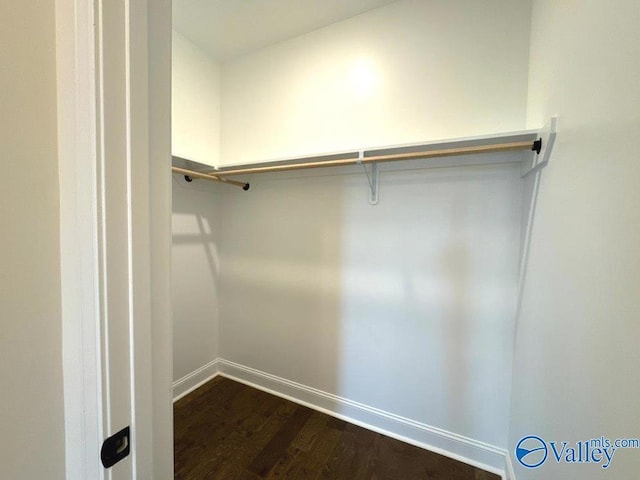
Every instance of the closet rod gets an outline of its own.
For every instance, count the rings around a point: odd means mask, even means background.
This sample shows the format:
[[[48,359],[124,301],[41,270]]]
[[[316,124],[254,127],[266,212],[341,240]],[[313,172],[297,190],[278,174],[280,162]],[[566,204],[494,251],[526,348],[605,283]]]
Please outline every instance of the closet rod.
[[[172,167],[172,172],[179,174],[184,175],[186,179],[198,178],[203,179],[222,182],[225,183],[243,188],[244,191],[249,190],[251,184],[244,182],[236,181],[224,178],[222,178],[217,175],[185,169],[177,167]]]
[[[539,139],[534,142],[527,141],[452,148],[403,153],[350,158],[342,159],[280,165],[274,165],[258,167],[242,167],[225,170],[218,170],[209,173],[220,178],[234,175],[258,173],[274,172],[304,169],[353,165],[357,164],[430,158],[485,153],[490,153],[523,150],[530,150],[539,151]]]

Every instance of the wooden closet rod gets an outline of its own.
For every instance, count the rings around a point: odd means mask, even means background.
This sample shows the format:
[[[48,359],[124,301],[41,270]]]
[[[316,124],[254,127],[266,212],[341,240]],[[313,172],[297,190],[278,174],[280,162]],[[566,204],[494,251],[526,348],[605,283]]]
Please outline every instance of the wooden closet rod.
[[[249,190],[251,184],[244,182],[236,181],[224,178],[219,177],[218,175],[190,170],[177,167],[172,167],[172,172],[179,174],[184,175],[188,182],[192,180],[190,179],[197,178],[221,182],[225,183],[243,188],[244,191]]]
[[[286,171],[293,170],[353,165],[363,163],[385,162],[440,157],[455,156],[473,154],[503,152],[507,151],[528,150],[540,151],[540,139],[534,142],[526,141],[465,147],[461,147],[394,154],[380,155],[358,158],[358,157],[334,160],[323,160],[312,162],[254,167],[249,166],[211,172],[210,175],[221,178],[235,175]]]
[[[211,172],[201,172],[172,166],[173,173],[184,175],[187,181],[197,178],[221,182],[240,187],[244,190],[249,190],[251,184],[244,182],[231,180],[225,177],[237,175],[259,173],[274,172],[327,167],[331,167],[383,162],[442,157],[524,150],[533,150],[540,154],[542,139],[534,141],[524,141],[464,147],[458,147],[392,154],[355,157],[333,160],[324,160],[278,165],[272,165],[252,167],[252,166],[233,168],[226,170],[218,170]]]

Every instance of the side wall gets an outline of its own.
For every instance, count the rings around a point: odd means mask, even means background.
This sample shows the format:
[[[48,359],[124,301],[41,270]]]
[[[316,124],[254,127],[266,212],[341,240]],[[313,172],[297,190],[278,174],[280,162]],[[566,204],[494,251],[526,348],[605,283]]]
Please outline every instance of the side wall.
[[[0,270],[0,304],[2,308],[2,332],[0,338],[2,393],[0,397],[0,424],[3,428],[0,443],[0,477],[18,479],[63,479],[65,475],[65,451],[62,361],[62,329],[60,295],[59,206],[57,159],[55,22],[53,2],[26,1],[2,2],[0,8],[3,27],[0,31],[0,62],[3,72],[0,78],[0,136],[4,172],[0,177]]]
[[[219,211],[221,207],[215,186],[209,182],[197,181],[187,184],[182,176],[173,175],[172,258],[172,287],[174,382],[179,380],[206,365],[218,357],[218,280],[219,258]],[[187,388],[194,385],[187,382]],[[174,394],[181,393],[178,389]]]
[[[222,164],[242,163],[358,148],[474,135],[522,129],[525,125],[530,15],[530,1],[493,0],[480,2],[462,0],[402,0],[353,18],[247,55],[222,66]]]
[[[518,320],[509,447],[512,455],[520,437],[537,434],[547,441],[574,442],[607,436],[612,439],[640,437],[640,388],[639,321],[640,249],[637,242],[640,237],[640,169],[637,140],[640,129],[640,4],[633,0],[622,0],[613,5],[604,1],[566,2],[535,0],[533,14],[529,108],[529,120],[534,126],[556,112],[560,117],[560,130],[550,165],[542,172],[521,314]],[[515,466],[518,480],[547,478],[581,480],[637,478],[640,467],[640,450],[618,450],[609,470],[597,465],[558,464],[552,457],[536,471]]]
[[[178,32],[173,29],[172,37],[172,155],[210,165],[217,165],[219,161],[220,149],[220,66],[195,45]]]
[[[380,204],[369,206],[367,181],[363,173],[319,176],[281,175],[254,177],[251,192],[232,191],[224,195],[220,283],[220,340],[221,358],[420,423],[414,433],[431,427],[501,448],[507,446],[508,412],[520,231],[521,189],[518,166],[488,166],[427,170],[415,170],[382,172]],[[501,464],[482,458],[499,469]]]

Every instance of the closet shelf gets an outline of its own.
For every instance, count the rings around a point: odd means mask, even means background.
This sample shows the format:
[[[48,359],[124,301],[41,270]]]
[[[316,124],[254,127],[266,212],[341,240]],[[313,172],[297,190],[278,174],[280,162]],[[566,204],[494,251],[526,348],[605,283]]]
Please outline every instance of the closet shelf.
[[[377,164],[383,162],[403,161],[478,154],[532,150],[539,154],[544,145],[536,129],[514,132],[410,144],[356,150],[305,157],[299,157],[267,162],[230,166],[206,171],[196,170],[174,166],[172,172],[184,175],[188,181],[195,178],[217,181],[241,187],[245,190],[249,190],[249,183],[229,179],[227,177],[262,173],[354,165]],[[177,156],[173,160],[186,161]],[[187,161],[188,164],[195,163]]]

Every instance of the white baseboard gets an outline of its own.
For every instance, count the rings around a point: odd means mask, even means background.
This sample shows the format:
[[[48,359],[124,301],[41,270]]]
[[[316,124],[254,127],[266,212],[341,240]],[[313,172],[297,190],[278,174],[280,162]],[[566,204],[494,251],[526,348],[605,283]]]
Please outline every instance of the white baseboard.
[[[505,476],[505,480],[517,480],[516,477],[513,461],[510,452],[506,452],[506,463]]]
[[[175,402],[186,395],[218,375],[219,370],[218,366],[220,359],[216,359],[191,373],[185,376],[173,383],[173,401]]]
[[[217,367],[219,374],[229,378],[308,407],[382,434],[445,456],[499,475],[505,478],[505,460],[508,456],[505,450],[486,443],[431,426],[353,401],[264,372],[223,359],[217,359]]]

